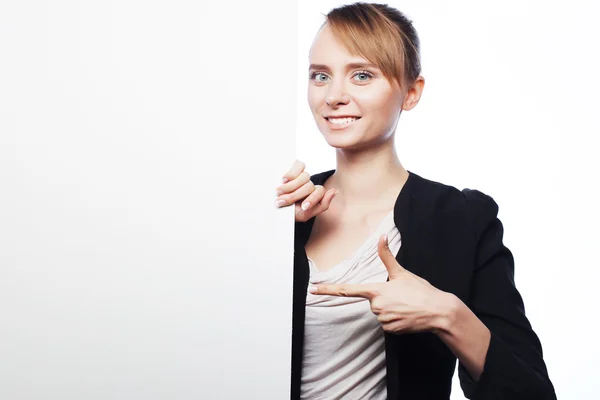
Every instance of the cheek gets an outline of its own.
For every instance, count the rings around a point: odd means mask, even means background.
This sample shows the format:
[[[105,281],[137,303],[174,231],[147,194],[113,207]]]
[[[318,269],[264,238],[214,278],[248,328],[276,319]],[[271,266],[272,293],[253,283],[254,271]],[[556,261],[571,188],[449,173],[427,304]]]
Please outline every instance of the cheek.
[[[307,97],[309,108],[314,112],[317,110],[320,105],[321,96],[318,91],[313,88],[309,88],[307,92]]]
[[[390,93],[382,92],[374,92],[376,93],[365,94],[361,96],[360,103],[364,112],[376,117],[379,122],[385,123],[387,119],[395,115],[399,112],[401,105],[398,99]]]

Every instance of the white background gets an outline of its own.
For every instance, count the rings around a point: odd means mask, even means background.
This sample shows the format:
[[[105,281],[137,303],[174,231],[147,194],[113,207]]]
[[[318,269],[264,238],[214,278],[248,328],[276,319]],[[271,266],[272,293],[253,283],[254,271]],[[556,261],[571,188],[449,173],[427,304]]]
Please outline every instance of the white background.
[[[405,168],[424,177],[462,188],[476,188],[492,196],[500,206],[499,216],[505,227],[505,243],[515,257],[516,283],[524,298],[527,315],[541,340],[550,375],[560,399],[595,399],[600,391],[599,343],[596,329],[599,269],[600,179],[598,104],[599,78],[597,6],[592,2],[505,1],[501,2],[404,0],[385,2],[405,13],[413,21],[422,43],[422,74],[425,78],[425,87],[419,106],[401,116],[396,135],[398,154]],[[343,2],[307,0],[299,3],[298,70],[298,111],[297,154],[312,174],[335,168],[335,155],[320,134],[306,104],[306,86],[308,82],[308,51],[325,13]],[[465,399],[455,375],[452,400]]]
[[[305,161],[311,174],[335,167],[333,153],[321,137],[306,107],[306,54],[324,13],[340,3],[302,1],[296,14],[294,2],[264,1],[203,2],[185,1],[0,1],[0,399],[166,399],[287,398],[289,387],[293,211],[274,209],[274,187],[295,157]],[[477,188],[496,198],[505,227],[505,241],[516,257],[516,282],[524,297],[527,313],[543,344],[546,362],[560,399],[592,399],[597,397],[600,353],[596,335],[599,222],[597,135],[598,60],[596,38],[600,36],[593,2],[545,2],[406,1],[389,3],[409,14],[422,39],[425,91],[420,105],[402,117],[396,138],[402,163],[414,173],[455,186]],[[462,397],[456,384],[453,399]]]

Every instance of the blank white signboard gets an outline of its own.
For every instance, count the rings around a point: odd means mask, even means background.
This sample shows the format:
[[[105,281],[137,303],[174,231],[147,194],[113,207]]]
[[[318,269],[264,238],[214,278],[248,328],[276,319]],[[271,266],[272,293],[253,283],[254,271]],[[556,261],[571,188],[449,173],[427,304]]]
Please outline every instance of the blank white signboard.
[[[0,399],[20,400],[41,399],[79,400],[136,399],[283,399],[289,397],[290,374],[293,231],[293,209],[275,209],[275,187],[294,159],[295,121],[296,3],[263,0],[250,2],[140,1],[89,2],[40,1],[0,2]]]

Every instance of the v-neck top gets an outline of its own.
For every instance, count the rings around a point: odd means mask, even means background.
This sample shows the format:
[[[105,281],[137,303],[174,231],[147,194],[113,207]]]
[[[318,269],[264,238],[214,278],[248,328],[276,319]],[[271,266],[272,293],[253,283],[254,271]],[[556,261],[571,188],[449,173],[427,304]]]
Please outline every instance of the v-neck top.
[[[385,350],[384,332],[367,299],[355,297],[340,297],[324,295],[314,295],[307,291],[301,399],[325,399],[330,400],[348,398],[382,400],[387,398]],[[389,274],[378,255],[378,240],[382,234],[387,234],[390,249],[396,255],[401,245],[400,233],[394,223],[393,210],[382,220],[377,228],[353,254],[327,271],[319,271],[313,260],[308,258],[311,284],[365,283],[386,282]]]

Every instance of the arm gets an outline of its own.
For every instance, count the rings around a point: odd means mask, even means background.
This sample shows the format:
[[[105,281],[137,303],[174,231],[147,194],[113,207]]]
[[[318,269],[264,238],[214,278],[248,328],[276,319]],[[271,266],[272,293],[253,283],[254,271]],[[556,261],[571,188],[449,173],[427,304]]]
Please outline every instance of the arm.
[[[458,359],[461,365],[465,367],[473,381],[478,381],[483,371],[488,350],[491,338],[491,332],[485,325],[458,297],[451,293],[442,292],[438,309],[441,310],[441,317],[435,319],[432,332],[440,338]]]
[[[514,283],[514,261],[511,251],[503,245],[503,225],[497,217],[498,206],[492,198],[478,191],[466,189],[463,192],[467,200],[477,240],[476,262],[469,305],[471,312],[466,310],[460,301],[455,308],[454,321],[448,324],[447,332],[441,334],[441,338],[445,337],[451,349],[453,345],[459,356],[459,375],[461,386],[466,397],[472,399],[501,399],[544,400],[557,399],[545,365],[540,340],[534,332],[525,314],[524,303]],[[487,331],[489,331],[489,343],[487,343]],[[481,375],[477,376],[482,364]]]

